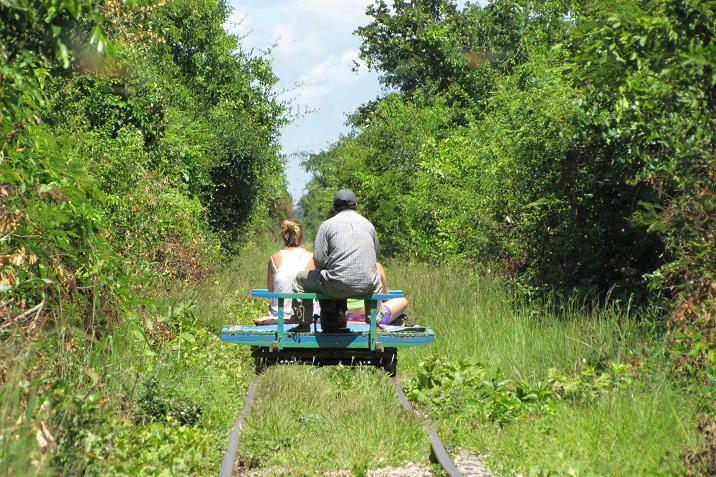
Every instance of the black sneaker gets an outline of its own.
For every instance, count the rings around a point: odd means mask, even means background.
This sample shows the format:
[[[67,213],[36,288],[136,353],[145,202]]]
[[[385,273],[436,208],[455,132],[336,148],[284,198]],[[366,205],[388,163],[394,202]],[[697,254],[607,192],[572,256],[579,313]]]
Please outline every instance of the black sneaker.
[[[301,333],[310,332],[311,330],[310,324],[306,323],[300,323],[300,324],[294,327],[287,330],[285,330],[289,333]]]

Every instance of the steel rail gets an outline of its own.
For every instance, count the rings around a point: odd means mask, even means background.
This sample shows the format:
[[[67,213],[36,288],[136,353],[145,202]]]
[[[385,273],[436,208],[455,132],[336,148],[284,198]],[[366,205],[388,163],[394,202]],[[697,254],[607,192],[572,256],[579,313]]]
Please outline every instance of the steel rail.
[[[234,465],[242,426],[244,421],[253,402],[255,393],[260,375],[256,375],[249,388],[245,405],[242,413],[236,421],[230,434],[227,447],[219,474],[219,477],[231,477],[233,474]]]
[[[242,413],[236,421],[229,436],[227,447],[219,474],[219,477],[232,477],[240,435],[242,427],[249,410],[253,404],[255,393],[260,375],[256,375],[249,388],[247,395],[247,399]],[[423,425],[430,437],[431,443],[431,461],[439,464],[445,471],[449,477],[461,477],[462,475],[453,462],[432,425],[427,419],[422,419]],[[401,377],[397,376],[392,379],[393,385],[403,407],[411,413],[415,413],[410,403],[403,392],[399,382]]]
[[[461,477],[462,475],[458,468],[456,467],[432,425],[427,419],[422,419],[424,428],[426,429],[430,437],[431,443],[431,460],[439,464],[445,471],[449,477]],[[395,376],[392,380],[395,390],[404,408],[410,412],[414,413],[413,409],[402,390],[399,376]]]

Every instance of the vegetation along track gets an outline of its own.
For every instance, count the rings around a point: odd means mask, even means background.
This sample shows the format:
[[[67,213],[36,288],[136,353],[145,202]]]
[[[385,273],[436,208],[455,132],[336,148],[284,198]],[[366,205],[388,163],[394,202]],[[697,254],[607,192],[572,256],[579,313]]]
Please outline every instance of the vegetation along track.
[[[253,403],[255,394],[259,379],[261,375],[257,374],[249,388],[245,405],[241,414],[235,423],[229,437],[221,468],[219,473],[219,477],[231,477],[233,474],[235,458],[237,452],[241,432],[243,424]],[[458,477],[463,475],[453,462],[451,458],[433,427],[427,419],[423,419],[423,424],[430,437],[431,445],[431,460],[439,465],[449,477]],[[400,382],[400,376],[396,375],[392,381],[396,392],[404,408],[413,413],[412,406],[401,389]]]

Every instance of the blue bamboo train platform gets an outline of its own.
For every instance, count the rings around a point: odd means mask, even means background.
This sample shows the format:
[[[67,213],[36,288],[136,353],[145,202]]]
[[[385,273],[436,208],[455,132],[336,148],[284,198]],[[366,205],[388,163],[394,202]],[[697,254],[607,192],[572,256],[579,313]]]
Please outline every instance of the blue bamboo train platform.
[[[264,289],[253,289],[251,295],[258,298],[277,299],[280,306],[275,324],[245,325],[224,325],[219,338],[224,341],[251,347],[258,374],[273,364],[293,362],[309,363],[320,365],[342,364],[347,365],[369,365],[384,368],[390,375],[395,375],[397,367],[397,352],[399,348],[418,346],[433,343],[435,336],[432,329],[417,325],[405,326],[377,325],[377,305],[384,299],[403,297],[402,290],[392,290],[388,293],[351,297],[365,301],[366,314],[370,317],[370,323],[348,323],[346,327],[332,332],[322,332],[320,323],[314,323],[310,331],[302,332],[291,331],[293,325],[286,322],[284,318],[284,304],[286,299],[314,299],[329,300],[335,297],[314,293],[280,293],[270,292]]]

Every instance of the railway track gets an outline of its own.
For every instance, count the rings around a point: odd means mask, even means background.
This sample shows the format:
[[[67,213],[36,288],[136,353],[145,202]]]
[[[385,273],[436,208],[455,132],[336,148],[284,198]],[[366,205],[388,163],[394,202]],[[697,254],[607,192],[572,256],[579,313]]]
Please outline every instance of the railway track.
[[[260,375],[256,375],[248,389],[246,402],[241,414],[235,422],[229,437],[221,468],[219,473],[219,477],[230,477],[233,475],[235,460],[243,424],[254,401],[254,398]],[[423,426],[428,433],[431,443],[431,461],[439,465],[449,477],[458,477],[462,475],[452,460],[435,430],[428,420],[422,419]],[[414,412],[410,403],[403,392],[400,383],[400,376],[394,376],[392,380],[395,391],[400,400],[402,406],[410,412]]]
[[[294,330],[285,328],[284,307],[287,299],[314,299],[335,300],[330,296],[312,293],[277,293],[262,289],[252,289],[252,297],[277,299],[279,312],[274,323],[256,323],[252,325],[225,325],[220,335],[222,341],[251,347],[251,354],[255,361],[257,376],[249,387],[247,400],[241,416],[237,419],[229,438],[219,477],[232,476],[242,427],[253,402],[259,376],[263,370],[272,365],[287,362],[297,362],[329,365],[341,363],[360,364],[382,368],[393,378],[394,388],[404,408],[413,411],[396,378],[398,349],[431,344],[436,339],[433,329],[410,323],[398,325],[382,325],[378,328],[377,317],[378,302],[404,296],[401,290],[390,290],[386,293],[350,297],[363,301],[369,323],[350,323],[338,330],[325,330],[315,322],[312,330]],[[423,424],[430,437],[431,445],[431,459],[443,468],[448,477],[461,476],[431,424],[423,418]]]

